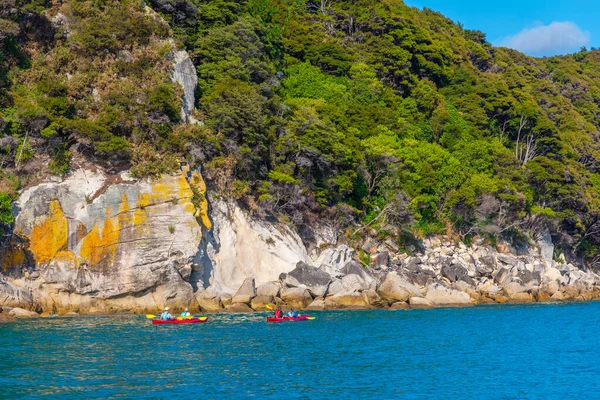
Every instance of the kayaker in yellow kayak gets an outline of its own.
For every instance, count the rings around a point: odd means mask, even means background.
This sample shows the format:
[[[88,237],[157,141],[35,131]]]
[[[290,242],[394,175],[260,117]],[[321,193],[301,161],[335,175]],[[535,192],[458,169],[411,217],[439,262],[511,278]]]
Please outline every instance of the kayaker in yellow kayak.
[[[174,319],[170,312],[168,311],[170,310],[169,307],[165,307],[164,311],[161,315],[160,319],[163,320],[167,321],[168,320],[172,320]]]
[[[192,316],[191,315],[188,311],[188,310],[187,306],[183,312],[182,312],[180,316],[184,318],[188,318]]]

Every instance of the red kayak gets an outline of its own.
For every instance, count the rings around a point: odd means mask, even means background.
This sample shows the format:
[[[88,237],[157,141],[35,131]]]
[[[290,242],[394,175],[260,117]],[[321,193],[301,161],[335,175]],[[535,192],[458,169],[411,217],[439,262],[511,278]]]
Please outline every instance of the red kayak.
[[[277,318],[273,317],[267,317],[267,322],[277,322],[296,321],[301,321],[308,320],[310,316],[308,315],[304,315],[296,318],[290,317]]]
[[[152,320],[152,324],[154,325],[161,324],[186,324],[199,323],[203,323],[207,321],[208,317],[204,317],[200,318],[185,319],[177,320],[157,320],[159,319]]]

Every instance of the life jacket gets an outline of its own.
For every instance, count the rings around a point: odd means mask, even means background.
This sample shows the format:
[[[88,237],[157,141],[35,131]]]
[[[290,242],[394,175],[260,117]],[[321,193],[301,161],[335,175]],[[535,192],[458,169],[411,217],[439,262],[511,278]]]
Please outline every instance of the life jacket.
[[[184,312],[186,311],[182,312],[181,316],[184,317],[189,317],[190,315],[190,313],[188,312]]]
[[[274,316],[277,318],[281,318],[282,316],[282,311],[278,309],[277,311],[276,309]]]
[[[169,316],[170,314],[166,311],[161,314],[161,320],[169,320]]]

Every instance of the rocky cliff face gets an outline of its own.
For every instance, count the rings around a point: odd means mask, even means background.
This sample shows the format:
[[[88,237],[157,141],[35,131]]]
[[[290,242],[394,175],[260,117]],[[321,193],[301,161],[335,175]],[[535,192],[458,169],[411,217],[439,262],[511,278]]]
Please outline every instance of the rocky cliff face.
[[[361,250],[370,256],[370,265],[361,265],[357,257],[358,249],[325,241],[327,230],[314,234],[322,241],[309,252],[298,235],[288,227],[251,218],[234,203],[214,199],[209,209],[205,185],[200,173],[183,165],[179,172],[153,180],[134,180],[126,174],[110,175],[99,169],[78,170],[61,182],[49,182],[24,190],[15,206],[16,229],[29,243],[3,259],[0,287],[0,305],[52,312],[81,312],[94,313],[155,311],[165,306],[202,308],[207,311],[247,311],[264,309],[266,304],[282,304],[312,309],[367,308],[415,308],[486,303],[581,300],[594,299],[600,297],[600,276],[570,264],[561,264],[551,259],[549,237],[518,256],[509,253],[507,247],[494,247],[481,242],[468,246],[441,238],[424,239],[421,250],[409,255],[399,252],[392,241],[365,240]]]
[[[307,252],[299,236],[288,228],[250,219],[236,204],[215,200],[210,217],[204,181],[199,173],[183,166],[179,172],[153,180],[134,180],[126,174],[110,175],[100,170],[78,170],[61,182],[49,182],[25,190],[15,204],[16,222],[15,231],[28,240],[28,246],[3,259],[4,281],[0,282],[0,303],[6,306],[40,309],[50,312],[82,311],[87,312],[149,311],[169,305],[179,307],[195,304],[195,292],[211,291],[221,294],[233,294],[248,276],[261,283],[276,279],[280,273],[292,270],[298,261],[308,261]]]
[[[174,65],[172,77],[173,81],[178,83],[183,89],[181,116],[182,120],[189,123],[199,122],[194,119],[192,114],[195,107],[195,91],[197,86],[198,80],[195,67],[189,55],[186,51],[176,51],[175,49],[172,56]],[[174,42],[173,47],[175,48]]]
[[[79,170],[63,182],[42,184],[24,192],[17,203],[16,231],[29,240],[29,257],[22,256],[23,262],[3,267],[13,279],[11,285],[31,291],[34,306],[47,310],[74,310],[104,311],[127,309],[153,309],[165,303],[189,304],[194,292],[188,281],[192,271],[192,263],[202,236],[202,220],[195,217],[203,206],[193,204],[194,195],[186,170],[152,181],[134,181],[125,174],[107,175],[101,171]]]

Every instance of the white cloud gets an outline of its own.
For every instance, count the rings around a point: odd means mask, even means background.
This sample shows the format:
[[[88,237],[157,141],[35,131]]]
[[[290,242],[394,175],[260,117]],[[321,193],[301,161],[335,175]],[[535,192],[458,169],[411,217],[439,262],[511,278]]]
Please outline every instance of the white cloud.
[[[590,33],[581,29],[574,22],[553,22],[548,25],[542,25],[531,28],[527,28],[512,36],[508,36],[498,41],[497,45],[515,49],[527,54],[536,56],[562,54],[579,50],[580,47],[589,45],[590,41]]]

